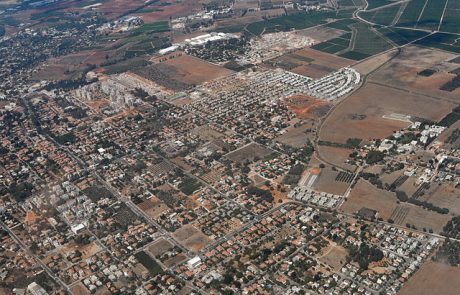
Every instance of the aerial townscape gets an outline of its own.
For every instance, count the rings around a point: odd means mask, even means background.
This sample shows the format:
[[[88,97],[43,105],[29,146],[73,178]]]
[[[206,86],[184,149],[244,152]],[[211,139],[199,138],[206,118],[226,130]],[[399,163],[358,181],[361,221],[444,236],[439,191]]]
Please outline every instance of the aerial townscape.
[[[0,2],[0,295],[92,294],[235,295],[263,294],[272,295],[460,295],[460,0],[4,0]]]

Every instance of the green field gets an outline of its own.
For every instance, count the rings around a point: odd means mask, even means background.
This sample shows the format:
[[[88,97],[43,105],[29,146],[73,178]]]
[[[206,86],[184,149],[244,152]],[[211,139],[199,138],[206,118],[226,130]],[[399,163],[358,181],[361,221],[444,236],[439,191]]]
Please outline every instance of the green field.
[[[392,6],[372,11],[367,11],[360,13],[360,16],[364,19],[370,22],[374,23],[389,26],[387,25],[391,25],[396,15],[400,9],[402,5],[394,5]]]
[[[339,55],[339,56],[350,59],[355,60],[361,60],[366,58],[370,56],[370,55],[359,52],[353,51],[349,51],[347,52]]]
[[[131,36],[136,36],[145,33],[153,33],[164,32],[169,31],[169,23],[166,21],[159,21],[157,22],[156,22],[145,24],[136,29],[131,32]]]
[[[427,36],[429,33],[422,31],[408,29],[392,28],[382,28],[378,29],[379,32],[392,41],[396,44],[400,46],[407,44],[423,37]]]
[[[326,20],[333,18],[338,19],[351,17],[351,11],[329,12],[314,12],[301,13],[285,16],[283,16],[263,21],[261,21],[249,24],[246,29],[251,33],[255,35],[260,35],[263,33],[267,33],[281,31],[288,31],[292,29],[303,29],[322,24],[326,23]]]
[[[352,50],[363,54],[372,55],[382,52],[391,48],[392,47],[388,41],[384,38],[379,35],[367,25],[363,23],[358,23],[353,26],[356,30],[355,42]]]
[[[373,9],[379,7],[393,3],[392,1],[386,0],[367,0],[368,4],[367,10]]]
[[[353,31],[352,30],[350,26],[351,25],[357,23],[357,21],[353,19],[343,19],[334,22],[328,23],[326,26],[328,27],[337,29],[349,32]]]
[[[424,32],[414,32],[410,30],[383,28],[376,30],[364,23],[357,22],[353,20],[342,20],[329,24],[326,26],[344,30],[349,32],[340,36],[312,46],[313,49],[341,56],[350,59],[357,60],[361,60],[392,48],[390,40],[393,40],[397,45],[402,45],[426,35],[428,34]],[[350,51],[346,51],[349,47]],[[353,44],[349,44],[353,41]],[[352,34],[354,35],[352,39]]]
[[[134,255],[139,262],[147,269],[152,276],[162,273],[162,269],[161,266],[146,253],[144,251],[140,251],[142,252],[139,252]]]
[[[348,48],[352,34],[351,33],[347,33],[341,36],[312,46],[313,49],[333,54],[344,50]]]
[[[442,16],[445,6],[447,0],[428,0],[424,10],[417,24],[417,28],[422,28],[432,30],[437,30],[439,26],[440,20]],[[460,18],[460,14],[457,14],[457,18]]]
[[[346,7],[351,6],[349,7],[353,6],[357,6],[356,5],[353,0],[338,0],[339,7],[348,6]]]
[[[415,43],[424,46],[441,49],[447,51],[458,53],[460,54],[460,40],[458,35],[451,34],[445,33],[436,33],[423,39]]]
[[[398,25],[400,26],[413,27],[417,24],[418,19],[424,7],[427,0],[413,0],[408,3],[397,24]]]
[[[446,9],[441,27],[441,31],[446,32],[456,33],[460,33],[460,1],[455,1],[449,0]]]

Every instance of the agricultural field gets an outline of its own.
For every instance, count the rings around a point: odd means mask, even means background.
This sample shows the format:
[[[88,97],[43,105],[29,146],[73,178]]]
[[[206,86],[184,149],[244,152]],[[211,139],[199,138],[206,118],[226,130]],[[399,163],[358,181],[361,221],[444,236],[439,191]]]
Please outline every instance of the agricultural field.
[[[451,34],[438,32],[427,37],[415,43],[423,46],[435,48],[455,53],[460,54],[460,40],[458,39],[458,35]]]
[[[460,107],[457,107],[453,109],[451,113],[447,114],[443,119],[438,122],[439,125],[442,126],[449,127],[454,124],[458,121],[460,120]]]
[[[367,10],[373,9],[379,7],[391,4],[394,3],[390,0],[367,0],[368,6],[367,5]]]
[[[306,13],[299,13],[291,15],[283,16],[249,24],[246,28],[247,31],[254,35],[260,35],[266,33],[281,31],[288,31],[292,29],[303,29],[311,27],[317,25],[326,23],[326,20],[333,18],[338,19],[350,17],[350,13],[342,12],[334,13],[336,12],[308,12]]]
[[[394,43],[398,45],[398,46],[402,46],[427,36],[429,33],[427,32],[414,30],[406,29],[391,27],[383,27],[378,29],[378,33],[379,32]]]
[[[347,7],[355,7],[361,4],[360,0],[355,1],[353,0],[338,0],[337,2],[340,8]]]
[[[370,76],[369,80],[378,83],[400,88],[415,92],[433,95],[444,100],[454,100],[458,97],[456,92],[449,92],[440,90],[440,87],[451,80],[456,74],[449,73],[459,66],[450,62],[455,56],[454,54],[417,46],[407,46],[394,58],[377,71]],[[425,76],[418,74],[427,69],[434,70],[433,74],[429,76]]]
[[[403,4],[398,4],[400,5],[394,5],[383,8],[370,11],[365,11],[361,13],[360,14],[361,17],[366,20],[372,23],[380,24],[385,26],[392,25],[396,16],[397,16]]]
[[[370,2],[367,10],[359,13],[360,17],[372,23],[384,26],[388,26],[395,25],[399,27],[412,28],[428,32],[433,31],[438,31],[449,33],[456,33],[460,32],[460,19],[457,17],[460,10],[460,2],[456,1],[440,0],[412,0],[393,5],[380,7],[383,5],[397,2],[393,2],[382,0],[374,3]]]
[[[338,52],[341,51],[348,49],[348,48],[350,44],[352,34],[350,33],[346,33],[346,34],[339,36],[341,37],[334,38],[324,42],[312,46],[313,49],[333,54]]]
[[[454,185],[449,183],[438,185],[434,185],[428,189],[422,197],[420,197],[421,200],[429,202],[438,207],[443,208],[448,208],[451,213],[456,216],[460,214],[460,189],[455,187]]]
[[[456,33],[460,33],[460,20],[459,16],[460,12],[460,2],[458,1],[448,1],[446,9],[444,13],[444,15],[441,26],[441,31],[446,32]]]
[[[384,51],[389,49],[392,47],[390,43],[374,29],[367,25],[362,23],[358,23],[352,26],[355,30],[356,35],[354,38],[351,50],[362,54],[370,56]]]
[[[298,60],[303,61],[302,64],[296,67],[291,70],[292,72],[314,78],[320,78],[341,68],[351,65],[353,61],[343,58],[339,57],[326,53],[322,52],[309,48],[304,48],[293,53],[293,56]]]
[[[347,178],[339,177],[341,172],[333,170],[331,167],[326,166],[326,167],[322,169],[317,179],[314,184],[314,189],[337,195],[343,195],[348,188],[350,184]]]
[[[328,24],[328,26],[348,32],[340,36],[312,46],[313,49],[333,54],[337,54],[341,57],[352,60],[361,60],[389,49],[393,47],[390,40],[386,38],[383,34],[376,29],[364,23],[346,20],[348,21],[339,21]]]
[[[185,16],[195,11],[196,12],[200,11],[202,1],[187,0],[181,1],[175,1],[161,0],[159,1],[150,1],[150,3],[140,10],[132,14],[139,16],[147,23],[162,20],[168,21],[170,17],[176,18],[177,17]]]
[[[447,0],[428,0],[417,24],[417,28],[421,28],[431,30],[438,30],[440,25],[440,21],[446,5]]]
[[[331,22],[325,25],[326,27],[333,28],[344,31],[349,32],[353,31],[352,30],[351,26],[357,23],[357,21],[353,19],[342,19],[334,22]]]
[[[145,33],[153,33],[164,32],[169,31],[169,23],[166,21],[157,21],[159,22],[148,23],[141,26],[135,29],[131,32],[131,36],[136,36]]]
[[[398,220],[394,222],[402,226],[406,226],[409,224],[420,230],[424,228],[428,231],[431,230],[435,233],[440,233],[445,224],[449,221],[451,217],[447,214],[442,214],[427,210],[419,206],[414,205],[405,203],[400,203],[399,207],[403,210]]]
[[[367,75],[373,72],[379,68],[380,67],[384,65],[398,54],[397,48],[387,52],[383,54],[380,54],[366,60],[353,65],[353,68],[363,75]]]
[[[408,3],[407,4],[405,9],[404,10],[397,23],[398,26],[409,27],[414,27],[417,25],[420,15],[424,9],[425,5],[428,0],[413,0]]]
[[[438,140],[444,143],[444,147],[448,149],[449,150],[456,149],[460,149],[460,121],[457,121],[457,122],[453,124],[444,132],[439,136]]]
[[[326,25],[322,25],[324,26],[318,26],[301,30],[300,29],[297,33],[311,38],[319,42],[323,42],[334,38],[339,37],[344,34],[343,30],[341,29],[333,28]]]

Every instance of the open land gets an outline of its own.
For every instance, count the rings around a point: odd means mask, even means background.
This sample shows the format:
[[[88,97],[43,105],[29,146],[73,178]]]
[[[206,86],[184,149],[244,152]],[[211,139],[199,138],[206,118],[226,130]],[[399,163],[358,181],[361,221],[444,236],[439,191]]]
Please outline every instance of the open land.
[[[184,54],[176,54],[164,57],[161,62],[155,57],[155,64],[141,68],[134,72],[145,78],[150,79],[161,85],[174,90],[184,90],[195,85],[221,77],[229,75],[233,72],[232,71],[212,64],[191,56]]]
[[[454,104],[450,102],[440,102],[439,100],[431,98],[425,96],[371,83],[368,83],[363,87],[346,99],[346,103],[342,103],[336,108],[332,112],[327,118],[320,131],[319,135],[321,140],[343,143],[350,138],[360,138],[366,141],[377,138],[384,138],[390,135],[395,131],[408,126],[407,122],[383,118],[392,114],[401,114],[436,121],[441,119],[450,112]]]
[[[439,294],[452,295],[456,294],[460,287],[460,283],[457,279],[460,274],[460,268],[449,266],[443,263],[435,262],[430,261],[423,265],[419,271],[414,276],[402,289],[399,294],[404,295],[416,294],[425,295],[433,294],[433,289]]]
[[[175,238],[185,247],[190,250],[196,252],[200,250],[208,244],[212,240],[204,234],[199,230],[192,225],[185,225],[174,233]]]

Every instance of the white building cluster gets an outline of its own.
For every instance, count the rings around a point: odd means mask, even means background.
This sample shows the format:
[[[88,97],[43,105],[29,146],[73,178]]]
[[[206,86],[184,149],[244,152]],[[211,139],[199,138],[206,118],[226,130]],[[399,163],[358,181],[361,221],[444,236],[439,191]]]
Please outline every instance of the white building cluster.
[[[159,50],[159,54],[162,55],[173,52],[179,49],[184,49],[188,47],[194,47],[203,46],[209,42],[213,42],[232,39],[239,38],[239,36],[233,34],[218,32],[220,33],[214,32],[210,33],[183,40],[183,42],[173,44],[172,46]]]
[[[334,208],[341,204],[343,200],[343,196],[337,195],[332,194],[324,192],[318,192],[306,187],[302,186],[298,186],[288,193],[288,197],[294,200],[312,204],[318,206],[329,208]]]
[[[115,31],[128,31],[136,28],[144,24],[144,22],[140,17],[136,16],[126,16],[128,17],[123,17],[117,20],[103,24],[98,30],[103,32],[108,30]]]
[[[257,64],[282,55],[287,52],[314,45],[317,41],[310,37],[299,34],[295,32],[279,32],[275,33],[265,34],[258,38],[255,38],[250,41],[250,50],[243,55],[238,61],[244,64]]]
[[[74,96],[78,99],[86,101],[97,100],[102,99],[106,99],[110,100],[113,106],[119,108],[125,106],[130,106],[134,104],[135,98],[127,87],[110,78],[108,78],[98,82],[87,85],[77,89],[74,92]]]
[[[328,100],[328,101],[337,99],[351,92],[360,82],[361,77],[359,73],[355,70],[351,68],[343,68],[335,72],[325,76],[308,84],[308,89],[306,93],[307,94],[316,98]]]
[[[192,107],[199,111],[207,114],[212,119],[228,116],[236,117],[245,114],[247,110],[252,109],[255,105],[266,104],[277,101],[281,98],[300,93],[311,80],[310,78],[282,70],[278,69],[276,70],[270,70],[255,72],[238,73],[234,77],[234,81],[244,80],[244,83],[236,85],[231,91],[221,91],[216,93],[200,92],[194,93],[195,99],[192,104]]]
[[[116,75],[112,75],[109,77],[105,77],[99,81],[76,89],[73,93],[76,98],[87,101],[102,99],[108,99],[116,109],[134,105],[138,99],[131,93],[134,89],[139,88],[144,90],[150,95],[155,95],[159,97],[163,97],[170,94],[157,84],[151,81],[129,72]]]

